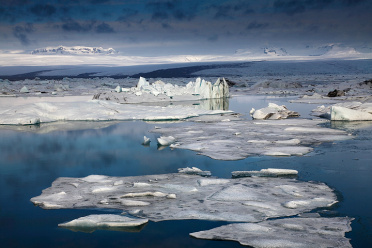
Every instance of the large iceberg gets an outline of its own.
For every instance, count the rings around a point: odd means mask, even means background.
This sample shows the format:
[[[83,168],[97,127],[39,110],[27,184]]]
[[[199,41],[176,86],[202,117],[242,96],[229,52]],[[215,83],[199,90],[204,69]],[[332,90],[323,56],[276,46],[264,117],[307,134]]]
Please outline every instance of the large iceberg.
[[[186,85],[184,86],[175,85],[158,80],[151,84],[144,78],[140,77],[136,87],[124,88],[117,87],[115,91],[98,93],[94,95],[93,99],[113,101],[119,103],[136,103],[159,102],[188,101],[194,100],[227,98],[230,96],[228,82],[223,78],[218,78],[214,84],[198,77],[195,82],[191,81]]]

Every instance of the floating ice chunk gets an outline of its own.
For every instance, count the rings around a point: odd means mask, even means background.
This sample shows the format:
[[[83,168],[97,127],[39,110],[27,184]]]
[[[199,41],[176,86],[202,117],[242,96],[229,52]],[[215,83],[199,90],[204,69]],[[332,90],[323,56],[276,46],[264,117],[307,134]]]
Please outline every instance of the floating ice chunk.
[[[20,91],[20,93],[29,93],[29,91],[27,87],[25,86],[23,86]]]
[[[81,231],[93,231],[97,229],[106,229],[122,227],[135,227],[143,225],[147,223],[149,219],[142,219],[116,215],[110,214],[102,214],[98,215],[94,214],[95,215],[91,215],[83,217],[64,223],[58,225],[59,227],[63,227],[67,228],[70,227],[74,227]]]
[[[172,136],[162,136],[158,138],[157,137],[158,144],[162,146],[168,146],[174,143],[175,142],[175,138]]]
[[[332,206],[333,204],[337,203],[337,201],[333,201],[329,199],[321,197],[318,198],[317,198],[306,200],[296,200],[287,202],[282,206],[293,209],[300,207],[308,207],[315,208],[326,205],[328,207]]]
[[[295,248],[306,247],[317,247],[321,248],[336,247],[344,248],[348,247],[352,247],[348,239],[344,237],[345,233],[351,231],[350,223],[353,219],[346,217],[341,217],[337,218],[292,218],[272,220],[256,223],[241,223],[226,225],[209,230],[189,234],[193,237],[203,239],[229,240],[238,241],[240,244],[252,247],[263,248],[291,247]]]
[[[142,145],[147,146],[149,145],[151,141],[150,138],[149,138],[145,136],[144,135],[144,140],[142,144]]]
[[[119,93],[122,92],[122,88],[118,85],[115,89],[115,91]]]
[[[291,111],[287,109],[285,105],[280,106],[276,104],[270,102],[268,107],[256,110],[252,108],[251,112],[250,113],[253,119],[260,119],[264,120],[269,119],[285,119],[289,117],[298,117],[300,113],[292,111]]]
[[[372,121],[372,114],[366,111],[360,110],[356,110],[343,107],[339,106],[332,106],[331,109],[331,120],[344,121]]]
[[[267,169],[262,169],[259,171],[234,171],[232,172],[232,176],[233,178],[244,177],[250,177],[254,176],[259,177],[275,177],[292,176],[296,176],[298,175],[298,171],[297,170],[287,169],[279,169],[269,168]]]
[[[187,167],[185,168],[179,168],[178,171],[180,173],[192,175],[209,176],[211,176],[211,172],[209,171],[203,171],[196,167],[191,167],[193,168]]]

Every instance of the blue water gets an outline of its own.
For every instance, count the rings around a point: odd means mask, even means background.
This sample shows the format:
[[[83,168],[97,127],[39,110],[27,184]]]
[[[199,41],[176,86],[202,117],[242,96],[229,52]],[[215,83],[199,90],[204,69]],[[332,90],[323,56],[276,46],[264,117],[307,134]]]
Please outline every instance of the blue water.
[[[23,131],[13,131],[3,125],[0,129],[0,247],[185,247],[241,247],[237,242],[200,240],[189,237],[189,233],[220,226],[222,222],[189,220],[179,221],[150,222],[139,233],[99,230],[92,233],[75,232],[56,226],[60,223],[94,213],[103,213],[95,209],[82,210],[44,210],[31,204],[30,198],[40,195],[42,190],[48,187],[57,177],[83,177],[93,174],[99,174],[113,176],[132,176],[150,174],[175,173],[178,168],[195,166],[203,170],[210,170],[214,176],[230,178],[233,170],[256,170],[264,168],[286,168],[299,170],[299,180],[309,180],[325,182],[338,192],[340,202],[328,215],[349,216],[355,218],[352,224],[353,231],[346,235],[351,241],[353,247],[372,247],[372,215],[370,210],[372,205],[372,145],[372,123],[331,123],[329,127],[347,130],[356,135],[354,139],[345,141],[321,144],[310,155],[284,158],[272,157],[252,157],[237,161],[217,161],[191,151],[167,148],[163,150],[157,150],[155,139],[159,134],[147,132],[155,127],[168,124],[138,122],[121,122],[102,128],[87,128],[75,131],[55,131],[47,133],[39,133]],[[247,115],[251,107],[250,100],[237,98],[230,101],[230,108]],[[313,106],[297,104],[292,106],[306,117]],[[149,136],[154,143],[145,148],[141,143],[144,135]],[[255,105],[267,105],[268,99],[254,99]]]

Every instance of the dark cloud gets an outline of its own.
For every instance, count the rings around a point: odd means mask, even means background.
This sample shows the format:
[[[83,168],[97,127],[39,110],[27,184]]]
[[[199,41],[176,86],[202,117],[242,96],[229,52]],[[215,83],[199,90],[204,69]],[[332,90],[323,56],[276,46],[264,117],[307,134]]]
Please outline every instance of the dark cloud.
[[[277,12],[281,13],[282,12],[287,14],[288,15],[293,15],[302,13],[308,10],[315,9],[322,9],[327,7],[331,5],[334,1],[335,0],[276,0],[273,5],[274,7],[274,11]]]
[[[211,42],[215,42],[219,40],[219,36],[215,34],[216,35],[212,35],[207,38],[207,40]]]
[[[86,24],[80,24],[79,22],[71,20],[63,24],[62,27],[63,30],[69,32],[86,32],[91,31],[94,23],[95,22],[91,22]]]
[[[35,15],[35,16],[44,18],[45,17],[49,17],[56,13],[56,8],[53,6],[49,4],[36,4],[31,7],[30,8],[30,12]]]
[[[254,21],[250,23],[249,23],[247,27],[245,28],[248,30],[258,29],[262,29],[267,27],[270,25],[267,23],[261,23]]]
[[[26,23],[28,24],[22,25],[24,26],[18,25],[13,28],[13,36],[18,39],[23,46],[26,46],[30,45],[31,42],[26,34],[34,32],[34,28],[32,24],[30,23]]]
[[[117,21],[123,22],[134,21],[134,19],[138,16],[139,12],[140,11],[128,8],[124,8],[122,11],[122,13],[117,19]]]
[[[115,33],[114,29],[108,24],[106,23],[102,23],[98,25],[95,28],[95,32],[100,33]]]
[[[160,1],[150,2],[146,4],[146,8],[151,11],[151,18],[154,22],[158,20],[162,21],[170,19],[174,19],[180,21],[187,20],[191,20],[196,16],[195,14],[197,7],[197,5],[189,2],[180,3],[179,1],[174,0],[172,1]]]
[[[27,0],[0,0],[0,6],[16,6],[28,4],[31,1]]]

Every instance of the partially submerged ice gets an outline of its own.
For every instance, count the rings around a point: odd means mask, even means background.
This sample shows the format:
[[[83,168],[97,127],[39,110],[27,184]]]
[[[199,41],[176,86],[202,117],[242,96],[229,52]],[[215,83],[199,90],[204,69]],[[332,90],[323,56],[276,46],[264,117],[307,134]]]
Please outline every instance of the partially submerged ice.
[[[341,248],[352,247],[348,239],[344,237],[345,233],[351,231],[350,223],[352,219],[345,217],[340,217],[336,218],[291,218],[272,220],[259,223],[239,223],[221,226],[210,230],[191,233],[192,237],[203,239],[227,240],[237,241],[243,245],[260,248],[268,248],[289,247],[293,248],[314,247],[324,248],[333,247],[339,247]]]
[[[313,115],[326,118],[335,121],[372,121],[372,103],[367,103],[357,102],[353,102],[348,102],[338,103],[330,106],[326,106],[322,105],[313,110]]]
[[[256,247],[264,247],[259,244],[272,242],[277,229],[280,234],[280,242],[293,242],[294,234],[309,235],[303,242],[312,241],[315,246],[322,245],[324,240],[316,234],[331,235],[326,244],[333,246],[337,243],[347,244],[348,240],[343,237],[345,231],[350,231],[350,219],[346,218],[285,218],[296,216],[320,208],[329,207],[337,203],[337,198],[333,190],[323,183],[299,181],[295,179],[287,178],[248,177],[244,178],[224,179],[205,177],[188,172],[199,172],[199,168],[182,168],[179,173],[128,177],[114,177],[99,175],[92,175],[81,178],[58,178],[53,182],[51,187],[44,190],[41,195],[30,199],[34,204],[45,209],[90,208],[103,208],[123,210],[127,214],[143,219],[132,219],[120,221],[118,216],[89,216],[68,222],[59,226],[71,226],[75,228],[105,226],[128,225],[132,220],[136,224],[143,224],[148,220],[155,221],[193,219],[235,222],[244,222],[239,224],[221,226],[220,236],[214,235],[213,230],[190,234],[195,237],[236,240],[244,244],[248,241],[244,238],[255,234],[258,243],[246,243]],[[267,220],[273,218],[280,218],[280,220]]]
[[[75,231],[92,232],[99,229],[103,229],[123,231],[139,231],[141,226],[145,225],[148,221],[148,219],[135,218],[131,217],[112,214],[94,214],[87,216],[83,217],[64,223],[58,224],[59,227],[67,228]]]
[[[250,112],[250,113],[253,119],[262,120],[268,120],[266,119],[275,120],[284,119],[292,117],[298,117],[300,116],[298,112],[288,110],[286,106],[282,105],[280,106],[274,103],[269,103],[268,107],[256,110],[253,107]]]
[[[136,87],[128,88],[121,88],[117,86],[114,91],[97,93],[92,99],[113,101],[119,103],[137,103],[160,102],[185,101],[207,99],[213,99],[226,98],[230,97],[228,84],[225,78],[218,78],[214,84],[198,77],[195,82],[191,81],[185,86],[181,86],[175,85],[158,80],[151,84],[144,78],[141,76]]]
[[[297,170],[283,169],[267,168],[269,169],[262,169],[259,171],[234,171],[232,172],[232,176],[233,178],[244,177],[294,177],[298,175],[298,171]]]
[[[319,126],[324,120],[319,119],[315,120],[305,119],[289,119],[277,121],[271,120],[257,120],[253,121],[243,120],[230,120],[228,115],[219,116],[221,122],[214,118],[212,122],[208,117],[208,124],[201,121],[204,118],[199,118],[197,122],[187,125],[167,127],[151,130],[165,136],[173,136],[178,141],[170,146],[173,148],[188,149],[218,160],[234,160],[243,159],[249,156],[261,155],[274,156],[300,156],[309,153],[314,149],[311,147],[320,143],[347,139],[351,137],[347,132],[340,130],[332,129]]]

